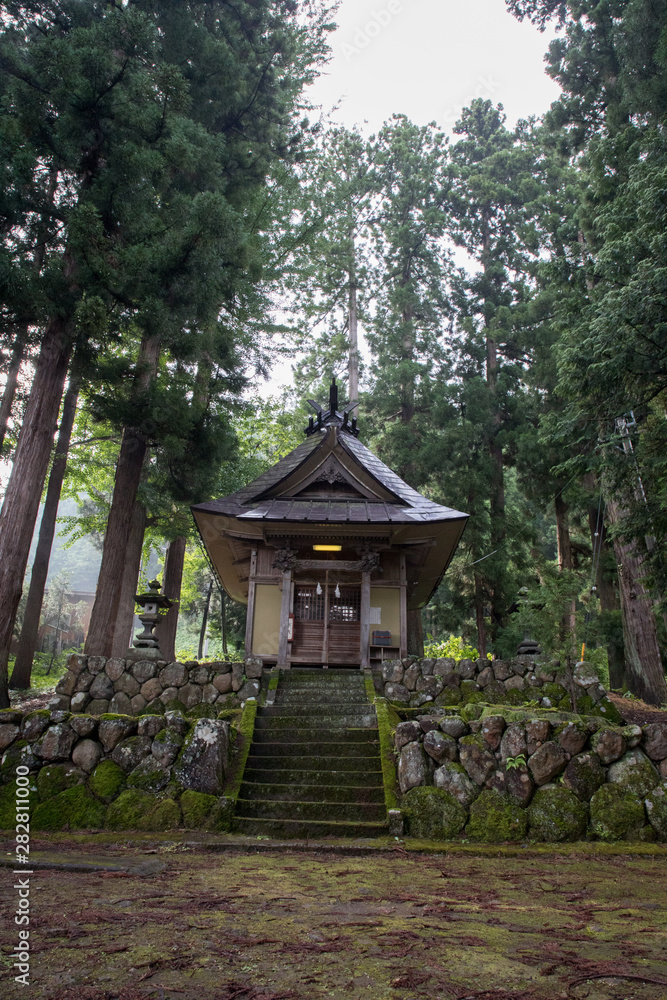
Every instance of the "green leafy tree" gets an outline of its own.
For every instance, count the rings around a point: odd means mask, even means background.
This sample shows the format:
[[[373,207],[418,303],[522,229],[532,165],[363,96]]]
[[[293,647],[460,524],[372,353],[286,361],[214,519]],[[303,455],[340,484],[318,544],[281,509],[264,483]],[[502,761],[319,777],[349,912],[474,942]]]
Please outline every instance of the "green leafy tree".
[[[49,214],[54,219],[43,267],[30,286],[39,307],[33,320],[42,330],[40,351],[0,521],[0,588],[4,596],[0,625],[0,700],[5,704],[8,646],[51,447],[51,437],[74,344],[96,364],[107,343],[138,330],[143,344],[143,371],[152,371],[162,345],[174,349],[216,322],[223,305],[232,316],[243,285],[258,274],[259,260],[252,246],[250,216],[271,159],[289,155],[301,132],[294,115],[295,99],[323,53],[327,11],[314,3],[299,11],[291,3],[225,4],[166,2],[158,6],[132,2],[123,6],[73,1],[68,3],[5,4],[1,45],[4,103],[14,133],[3,163],[11,213],[2,252],[8,286],[14,281],[26,297],[29,284],[22,259],[14,259],[13,236],[33,214],[46,214],[49,173],[57,171],[58,185]],[[127,435],[131,461],[122,463],[132,492],[145,443],[141,417]]]

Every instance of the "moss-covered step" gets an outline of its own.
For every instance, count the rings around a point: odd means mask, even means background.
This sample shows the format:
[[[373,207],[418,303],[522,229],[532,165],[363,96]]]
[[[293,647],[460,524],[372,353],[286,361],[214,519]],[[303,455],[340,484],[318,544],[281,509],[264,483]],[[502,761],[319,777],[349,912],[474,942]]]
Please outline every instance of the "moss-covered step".
[[[276,819],[301,819],[305,820],[334,821],[341,817],[350,822],[372,822],[383,823],[386,819],[386,812],[384,804],[346,802],[344,803],[325,801],[245,800],[238,799],[234,817]]]
[[[382,771],[379,757],[373,768],[364,768],[357,771],[346,771],[337,768],[333,770],[328,767],[318,769],[311,767],[295,767],[283,768],[248,765],[244,772],[244,781],[251,781],[259,783],[280,784],[296,784],[363,786],[378,784],[382,783]]]
[[[290,705],[288,709],[279,705],[268,706],[258,710],[258,718],[282,719],[281,725],[291,728],[298,728],[304,718],[309,719],[309,725],[316,723],[326,728],[337,726],[343,728],[352,728],[363,727],[376,724],[374,713],[370,705],[359,706],[353,703],[346,705],[324,702],[315,711],[313,706]]]
[[[259,720],[264,725],[256,725],[253,737],[254,743],[279,741],[312,743],[317,742],[340,742],[342,738],[349,742],[365,743],[377,740],[377,730],[369,728],[356,728],[343,729],[337,728],[327,729],[316,725],[309,728],[302,727],[296,728],[277,727],[269,720]]]
[[[375,838],[387,835],[388,828],[386,823],[370,823],[339,821],[319,821],[266,819],[245,817],[235,817],[233,823],[234,832],[254,836],[279,837],[286,839],[315,839],[332,837],[351,838]]]
[[[252,757],[272,756],[279,757],[294,756],[308,758],[323,758],[327,757],[346,758],[371,758],[377,755],[378,742],[376,733],[376,743],[369,741],[361,742],[345,740],[344,734],[340,734],[337,742],[317,740],[313,742],[294,742],[282,740],[266,741],[253,741],[252,752]]]
[[[382,784],[362,785],[302,784],[285,784],[244,781],[241,788],[239,797],[245,799],[260,799],[278,801],[326,801],[338,803],[384,803],[384,789]]]
[[[296,754],[270,755],[261,755],[255,754],[255,747],[253,746],[247,762],[247,767],[264,769],[268,770],[285,769],[305,771],[309,770],[324,771],[333,767],[338,771],[347,771],[352,772],[369,770],[377,759],[378,770],[380,766],[379,756],[353,757],[340,758],[334,755],[327,756],[320,754],[316,756]]]

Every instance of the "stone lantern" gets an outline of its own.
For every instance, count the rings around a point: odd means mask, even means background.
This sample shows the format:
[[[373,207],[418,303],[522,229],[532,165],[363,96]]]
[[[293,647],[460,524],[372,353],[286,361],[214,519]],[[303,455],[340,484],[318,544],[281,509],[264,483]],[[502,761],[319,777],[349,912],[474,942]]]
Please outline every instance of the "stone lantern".
[[[141,658],[152,659],[158,659],[162,658],[158,640],[153,631],[169,609],[176,603],[160,593],[160,583],[156,580],[149,582],[149,591],[135,595],[135,600],[142,610],[138,616],[143,626],[143,631],[137,634],[133,641],[134,649],[129,651],[135,659],[139,654]]]

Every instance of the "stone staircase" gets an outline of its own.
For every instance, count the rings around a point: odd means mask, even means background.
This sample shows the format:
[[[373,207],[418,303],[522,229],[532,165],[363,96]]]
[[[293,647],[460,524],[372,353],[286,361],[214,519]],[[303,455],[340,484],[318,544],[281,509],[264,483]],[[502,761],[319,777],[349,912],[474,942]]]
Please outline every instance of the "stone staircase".
[[[387,823],[375,709],[368,703],[362,671],[292,668],[281,675],[274,704],[258,708],[253,741],[244,773],[234,820],[234,829],[239,833],[277,837],[377,837],[387,832]]]

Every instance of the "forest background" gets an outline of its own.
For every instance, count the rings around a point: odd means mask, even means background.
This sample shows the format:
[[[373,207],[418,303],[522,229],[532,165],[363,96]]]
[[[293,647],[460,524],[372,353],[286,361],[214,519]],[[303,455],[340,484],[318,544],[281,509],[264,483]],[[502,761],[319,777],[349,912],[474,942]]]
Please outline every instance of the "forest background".
[[[566,3],[506,0],[512,15],[557,30],[546,63],[563,94],[545,116],[508,127],[502,106],[478,97],[460,112],[451,138],[438,126],[395,115],[372,136],[330,124],[305,102],[303,90],[325,63],[336,10],[324,2],[164,2],[0,4],[1,324],[4,389],[0,411],[2,455],[11,468],[0,518],[0,704],[8,704],[8,667],[14,689],[29,686],[59,501],[70,502],[59,525],[102,557],[85,652],[107,655],[122,653],[130,640],[134,589],[161,567],[165,593],[181,602],[160,627],[164,651],[196,653],[203,614],[217,655],[233,655],[241,647],[245,610],[221,594],[195,537],[188,505],[238,489],[299,443],[307,420],[305,398],[325,398],[334,375],[347,399],[358,399],[362,439],[404,479],[429,497],[472,515],[462,543],[439,590],[420,617],[432,650],[454,634],[484,655],[511,656],[527,631],[555,658],[578,660],[583,643],[616,688],[665,704],[667,473],[667,184],[667,2]],[[282,395],[263,399],[266,373],[291,357],[295,376]],[[52,574],[46,618],[68,614],[68,581]],[[42,497],[37,547],[30,551]],[[369,351],[358,349],[361,324]]]

